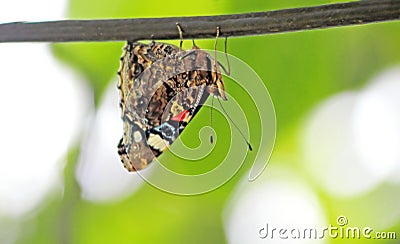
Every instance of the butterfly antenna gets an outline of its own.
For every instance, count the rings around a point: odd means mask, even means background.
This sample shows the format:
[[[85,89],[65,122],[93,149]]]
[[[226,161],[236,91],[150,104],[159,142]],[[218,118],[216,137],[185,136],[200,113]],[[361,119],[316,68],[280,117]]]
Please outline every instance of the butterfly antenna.
[[[214,95],[212,95],[212,99],[210,113],[210,143],[213,144],[214,139],[213,141],[212,128],[212,120],[213,122],[212,118],[213,119],[212,115],[214,104]]]
[[[219,36],[220,32],[220,28],[218,25],[216,28],[216,37],[214,45],[214,68],[216,73],[217,71],[217,62],[218,64],[217,58],[217,54],[216,50]],[[212,112],[214,104],[214,94],[212,97],[212,104],[210,112],[210,143],[213,143],[212,128]]]
[[[180,39],[180,49],[182,49],[183,41],[183,32],[181,27],[179,23],[177,22],[176,24],[178,31]]]
[[[228,114],[224,108],[220,100],[217,98],[218,101],[224,113],[233,124],[235,127],[239,132],[244,140],[248,146],[249,150],[252,151],[252,147],[248,140],[246,139],[244,135],[240,129],[234,122]]]

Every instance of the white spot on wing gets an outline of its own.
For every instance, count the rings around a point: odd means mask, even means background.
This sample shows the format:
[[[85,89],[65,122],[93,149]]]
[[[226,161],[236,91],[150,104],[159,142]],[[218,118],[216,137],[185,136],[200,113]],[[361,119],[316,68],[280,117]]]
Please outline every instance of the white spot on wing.
[[[152,147],[158,150],[163,151],[164,151],[169,144],[168,142],[163,140],[159,135],[154,134],[150,134],[149,138],[148,139],[148,144]]]

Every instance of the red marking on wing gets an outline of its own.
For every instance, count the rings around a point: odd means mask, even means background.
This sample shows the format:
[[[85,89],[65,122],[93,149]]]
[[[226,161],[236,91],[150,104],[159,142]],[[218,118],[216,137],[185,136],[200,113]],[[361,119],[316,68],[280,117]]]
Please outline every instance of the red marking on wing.
[[[184,110],[184,111],[170,119],[172,120],[180,122],[185,121],[185,120],[188,116],[189,115],[189,111],[188,110]]]

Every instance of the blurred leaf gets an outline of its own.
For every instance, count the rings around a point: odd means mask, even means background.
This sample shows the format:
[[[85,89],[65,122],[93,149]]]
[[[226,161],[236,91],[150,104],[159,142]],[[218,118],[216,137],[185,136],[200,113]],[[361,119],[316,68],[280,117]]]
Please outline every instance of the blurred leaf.
[[[110,82],[115,82],[117,85],[117,72],[119,65],[119,57],[122,52],[123,43],[69,43],[67,44],[54,44],[52,49],[55,56],[73,67],[85,77],[93,88],[95,93],[95,100],[97,105],[102,94]]]
[[[370,77],[386,66],[397,62],[400,58],[400,46],[394,44],[395,40],[399,40],[398,23],[378,24],[368,26],[352,27],[329,29],[244,38],[231,38],[229,42],[229,49],[232,54],[243,59],[260,75],[269,90],[276,109],[278,128],[278,135],[288,126],[296,126],[295,120],[302,119],[302,115],[321,99],[329,95],[345,89],[356,89],[366,82]],[[383,28],[390,24],[394,28]]]

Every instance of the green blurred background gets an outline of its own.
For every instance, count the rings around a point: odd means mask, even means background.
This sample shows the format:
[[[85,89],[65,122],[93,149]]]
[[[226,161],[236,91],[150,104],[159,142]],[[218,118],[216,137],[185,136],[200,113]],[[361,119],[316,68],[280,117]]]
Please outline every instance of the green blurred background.
[[[49,193],[41,206],[19,220],[22,224],[16,243],[227,243],[242,243],[230,235],[228,221],[232,221],[230,209],[235,209],[237,198],[245,198],[246,194],[240,194],[241,184],[251,184],[263,188],[270,177],[275,177],[275,169],[287,169],[293,173],[278,180],[290,182],[290,175],[295,175],[318,200],[326,225],[335,223],[338,215],[345,215],[353,225],[370,226],[386,221],[389,211],[397,211],[399,204],[400,185],[383,180],[358,194],[336,195],[323,187],[305,165],[301,137],[308,119],[314,108],[333,95],[346,91],[358,92],[368,86],[370,80],[385,69],[400,63],[400,22],[376,24],[270,35],[229,38],[229,53],[241,59],[248,64],[260,75],[269,91],[275,106],[278,130],[275,148],[269,164],[262,176],[255,183],[245,182],[254,155],[248,155],[243,168],[228,183],[209,193],[193,196],[182,196],[165,193],[145,183],[127,197],[106,202],[84,200],[81,196],[80,187],[75,178],[78,157],[82,149],[81,140],[68,151],[65,169],[63,197],[57,192]],[[298,1],[288,0],[276,1],[240,0],[178,1],[137,1],[133,0],[95,1],[69,0],[67,8],[69,19],[154,17],[212,15],[252,12],[334,3],[340,1]],[[108,87],[116,85],[116,75],[123,42],[75,43],[55,44],[51,46],[52,53],[63,63],[69,65],[84,78],[93,91],[96,107],[100,104]],[[208,110],[198,116],[182,136],[184,141],[190,140],[190,129],[197,131],[201,124],[208,124]],[[395,231],[400,236],[400,215],[394,215],[395,219],[381,231]],[[364,243],[366,240],[349,240],[324,238],[323,243]],[[195,40],[200,47],[211,49],[215,40]],[[215,128],[216,132],[224,130],[224,124],[216,119]],[[398,243],[398,240],[368,240],[374,243]],[[235,94],[235,87],[225,84],[230,94]],[[268,201],[268,196],[262,195],[259,201]],[[293,208],[298,202],[288,202]],[[270,240],[261,240],[268,243],[276,243]],[[340,169],[345,172],[348,168],[344,166]],[[341,182],[341,176],[337,174],[337,180]],[[257,134],[257,130],[252,130],[251,134]],[[250,230],[243,229],[243,235]],[[189,41],[184,44],[189,49]],[[257,238],[257,228],[253,233]],[[177,44],[176,40],[169,43]]]

